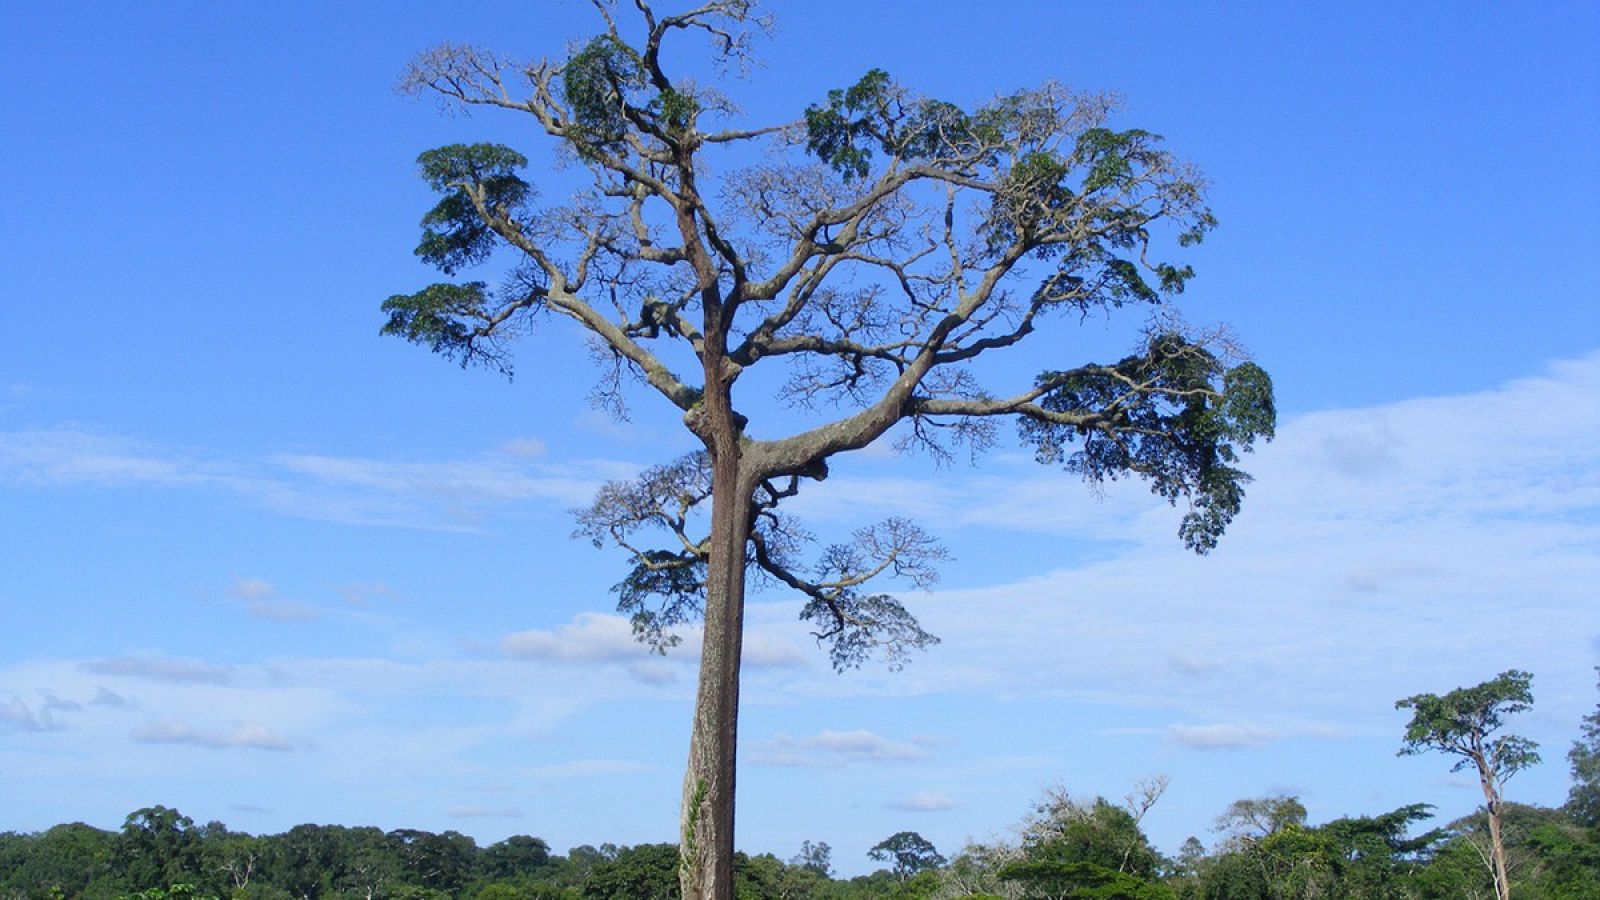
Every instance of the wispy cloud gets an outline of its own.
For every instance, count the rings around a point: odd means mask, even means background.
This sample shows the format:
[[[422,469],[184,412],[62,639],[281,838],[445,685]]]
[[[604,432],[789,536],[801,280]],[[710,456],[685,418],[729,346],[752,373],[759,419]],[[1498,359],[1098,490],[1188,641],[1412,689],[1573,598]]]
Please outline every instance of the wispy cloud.
[[[915,744],[892,741],[868,730],[840,731],[823,730],[813,737],[796,737],[780,732],[767,741],[754,743],[749,749],[749,761],[756,765],[811,767],[840,767],[856,763],[901,762],[924,759],[931,755],[926,748]]]
[[[376,582],[343,584],[334,589],[345,602],[353,606],[363,607],[371,605],[380,600],[393,599],[395,595],[394,590],[380,580]]]
[[[121,708],[133,706],[132,701],[102,686],[97,686],[96,691],[89,703],[96,706],[115,708]]]
[[[321,617],[321,611],[309,604],[284,598],[279,595],[275,587],[264,580],[251,578],[236,578],[230,589],[230,595],[244,602],[248,615],[265,620],[281,622],[299,622],[312,621]]]
[[[129,735],[131,740],[139,743],[192,745],[212,749],[251,749],[275,751],[289,751],[293,745],[286,739],[259,725],[242,724],[228,730],[216,731],[199,729],[188,723],[174,719],[162,719],[136,729]]]
[[[1259,746],[1280,738],[1280,734],[1269,730],[1240,724],[1217,723],[1205,725],[1171,725],[1167,730],[1167,739],[1178,746],[1204,750],[1229,749]]]
[[[218,684],[227,684],[233,679],[233,670],[229,667],[213,665],[198,661],[158,657],[124,656],[86,662],[81,665],[84,671],[96,674],[146,679],[158,681]]]
[[[445,814],[452,818],[458,818],[477,819],[481,818],[498,819],[511,819],[522,818],[524,814],[521,809],[514,807],[490,807],[472,804],[464,804],[447,807]]]
[[[555,779],[584,778],[636,774],[653,771],[656,767],[635,762],[614,760],[580,760],[571,762],[534,767],[525,771],[532,777]]]
[[[41,732],[54,731],[63,728],[64,724],[57,721],[48,705],[35,710],[31,705],[19,698],[14,697],[0,702],[0,725],[26,732]]]
[[[256,458],[231,458],[178,449],[72,428],[38,428],[0,433],[0,482],[31,488],[181,488],[220,491],[284,515],[352,524],[459,530],[479,528],[494,512],[519,504],[546,504],[564,509],[585,502],[603,481],[628,475],[633,469],[618,462],[593,461],[564,465],[535,462],[543,450],[535,438],[511,442],[496,451],[465,459],[437,461],[400,461],[316,454],[279,455]]]
[[[947,794],[936,791],[919,791],[890,803],[890,808],[908,812],[932,812],[949,810],[955,808],[955,803]]]

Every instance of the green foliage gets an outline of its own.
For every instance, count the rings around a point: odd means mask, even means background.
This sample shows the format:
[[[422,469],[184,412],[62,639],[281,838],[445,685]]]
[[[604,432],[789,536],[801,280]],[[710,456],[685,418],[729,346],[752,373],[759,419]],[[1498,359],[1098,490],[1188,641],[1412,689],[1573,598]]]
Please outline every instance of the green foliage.
[[[1084,863],[1143,879],[1155,877],[1161,860],[1140,828],[1138,822],[1128,810],[1099,796],[1086,806],[1063,796],[1043,805],[1031,825],[1023,847],[1028,861],[1058,863]]]
[[[550,846],[541,838],[525,835],[514,835],[483,849],[479,855],[477,867],[481,876],[491,880],[508,880],[538,872],[551,864]]]
[[[1022,885],[1024,898],[1073,898],[1077,900],[1173,900],[1174,894],[1167,886],[1091,862],[1069,861],[1061,859],[1040,858],[1021,861],[1002,868],[1000,873],[1002,878]]]
[[[436,283],[414,294],[390,296],[381,306],[389,318],[381,330],[381,334],[399,336],[460,362],[464,366],[471,362],[484,362],[509,374],[510,368],[494,342],[469,322],[487,320],[488,296],[484,282],[471,282],[464,284]]]
[[[629,130],[628,109],[630,95],[644,87],[647,83],[640,54],[609,34],[592,39],[568,60],[562,72],[562,96],[571,112],[573,124],[567,135],[581,153],[613,152]],[[683,117],[693,114],[675,99],[670,115]]]
[[[1453,765],[1452,772],[1475,766],[1503,781],[1511,775],[1540,761],[1535,743],[1519,736],[1505,735],[1491,738],[1501,727],[1505,716],[1524,711],[1532,706],[1531,674],[1509,669],[1490,681],[1471,687],[1454,690],[1444,695],[1419,694],[1396,701],[1396,709],[1413,709],[1413,717],[1407,727],[1400,755],[1416,755],[1433,749],[1460,757]]]
[[[903,832],[879,845],[888,860],[895,849],[913,854],[907,865],[844,881],[830,879],[831,854],[823,843],[809,841],[789,864],[769,854],[734,857],[736,900],[885,900],[1083,898],[1146,900],[1452,900],[1489,896],[1492,886],[1482,858],[1486,816],[1478,812],[1439,829],[1408,833],[1430,817],[1429,807],[1417,803],[1372,816],[1341,818],[1311,827],[1295,797],[1277,796],[1235,802],[1217,821],[1231,836],[1211,855],[1196,841],[1187,841],[1176,862],[1161,859],[1127,811],[1100,798],[1086,805],[1063,800],[1042,805],[1024,829],[1022,846],[968,847],[949,864],[913,832]],[[520,835],[481,849],[462,834],[303,824],[281,834],[256,836],[230,831],[219,822],[193,828],[178,811],[153,806],[128,817],[145,837],[189,834],[202,863],[191,878],[139,886],[124,876],[135,855],[114,855],[125,836],[76,823],[37,834],[0,833],[0,897],[34,900],[81,897],[91,900],[204,900],[225,897],[235,900],[342,900],[461,897],[465,900],[662,900],[677,897],[677,849],[671,845],[579,847],[555,857],[541,838]],[[1600,831],[1581,826],[1561,810],[1506,803],[1503,820],[1517,900],[1590,900],[1600,896]],[[256,855],[247,886],[232,882],[219,864],[244,849]]]
[[[1136,474],[1147,480],[1153,492],[1173,502],[1185,497],[1190,507],[1178,530],[1186,545],[1200,554],[1212,550],[1241,506],[1249,476],[1234,465],[1258,438],[1271,439],[1276,418],[1270,377],[1260,367],[1248,362],[1229,368],[1207,348],[1175,333],[1153,335],[1145,353],[1125,358],[1115,365],[1070,373],[1048,372],[1037,379],[1046,392],[1039,405],[1050,413],[1098,413],[1097,422],[1073,428],[1043,418],[1026,416],[1018,423],[1023,440],[1034,446],[1039,462],[1060,465],[1094,483]],[[1081,447],[1069,453],[1067,446],[1076,443]]]
[[[421,174],[433,189],[445,196],[422,218],[423,234],[415,254],[450,275],[458,269],[484,261],[492,252],[497,237],[483,215],[504,221],[532,195],[532,188],[514,172],[528,163],[525,157],[510,148],[495,144],[480,143],[467,145],[455,144],[424,152],[417,158]]]
[[[137,890],[164,889],[171,885],[192,884],[200,880],[200,837],[192,820],[175,809],[157,805],[135,811],[127,817],[115,845],[114,855],[130,886]]]
[[[31,897],[64,896],[74,897],[94,893],[99,897],[127,890],[120,874],[120,860],[115,856],[119,837],[117,833],[98,829],[82,823],[55,825],[42,834],[0,833],[0,891],[27,891]]]
[[[478,848],[472,838],[454,831],[447,831],[438,834],[414,829],[399,829],[387,833],[386,837],[400,859],[402,868],[408,882],[449,894],[459,891],[470,878]]]
[[[868,856],[875,860],[892,862],[895,876],[903,881],[918,873],[943,866],[947,861],[937,850],[933,844],[914,831],[901,831],[885,839],[868,850]]]
[[[1534,827],[1527,834],[1525,844],[1529,857],[1523,869],[1522,890],[1518,896],[1533,900],[1544,897],[1571,900],[1600,897],[1600,832],[1591,827],[1586,829],[1569,823],[1551,822]]]
[[[874,68],[848,89],[836,89],[829,92],[827,106],[809,106],[804,113],[807,129],[807,150],[826,163],[847,181],[866,177],[869,171],[873,144],[884,144],[884,136],[879,126],[882,112],[892,86],[889,76],[884,70]]]
[[[679,850],[674,844],[647,844],[620,850],[614,858],[597,864],[581,886],[581,896],[586,900],[673,900],[681,896],[678,878]]]

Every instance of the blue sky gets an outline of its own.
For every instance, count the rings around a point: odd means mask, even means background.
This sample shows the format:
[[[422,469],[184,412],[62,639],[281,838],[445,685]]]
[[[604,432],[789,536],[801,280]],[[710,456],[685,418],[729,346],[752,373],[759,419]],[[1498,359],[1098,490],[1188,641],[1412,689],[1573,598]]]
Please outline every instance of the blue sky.
[[[885,3],[863,10],[828,2],[780,4],[762,67],[726,87],[753,121],[781,121],[876,65],[918,90],[966,103],[1048,79],[1125,95],[1121,124],[1152,129],[1207,173],[1222,228],[1191,258],[1199,274],[1180,306],[1191,322],[1227,322],[1276,378],[1280,439],[1256,454],[1246,511],[1212,557],[1186,557],[1175,537],[1177,514],[1130,485],[1100,495],[1004,446],[969,468],[867,450],[801,498],[797,510],[824,531],[912,513],[952,550],[938,590],[908,600],[944,643],[899,672],[832,673],[781,595],[754,598],[742,735],[740,847],[790,856],[805,839],[830,841],[843,871],[866,870],[865,849],[893,831],[918,830],[944,850],[1002,836],[1048,785],[1116,798],[1154,772],[1173,779],[1147,825],[1168,851],[1241,796],[1299,793],[1316,821],[1431,801],[1447,819],[1473,808],[1475,788],[1434,757],[1398,759],[1398,696],[1474,683],[1512,666],[1534,671],[1537,708],[1516,726],[1545,745],[1546,764],[1511,783],[1512,798],[1552,804],[1565,797],[1564,749],[1594,703],[1600,640],[1600,114],[1600,10],[1591,4],[1519,6],[1235,4],[1204,6]],[[409,57],[441,41],[474,42],[521,56],[555,55],[597,27],[586,3],[383,5],[91,4],[13,8],[0,41],[0,235],[0,787],[0,829],[30,830],[79,819],[107,828],[154,802],[258,833],[308,821],[543,835],[556,846],[671,839],[687,734],[694,640],[664,660],[631,643],[608,594],[623,560],[570,538],[571,514],[599,484],[687,450],[686,434],[644,395],[622,426],[585,404],[592,381],[579,337],[555,324],[519,344],[512,383],[377,335],[380,300],[432,280],[410,252],[431,197],[413,172],[416,153],[447,142],[495,139],[547,160],[527,124],[500,115],[448,116],[390,89]],[[1124,350],[1136,318],[1059,331],[1069,357]],[[574,173],[540,170],[545,196],[560,197]]]

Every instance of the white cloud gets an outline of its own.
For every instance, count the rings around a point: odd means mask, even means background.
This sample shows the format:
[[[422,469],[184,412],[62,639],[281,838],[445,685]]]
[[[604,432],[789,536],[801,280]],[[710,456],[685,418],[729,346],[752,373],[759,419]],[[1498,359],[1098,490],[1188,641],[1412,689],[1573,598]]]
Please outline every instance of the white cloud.
[[[635,639],[630,622],[622,617],[598,613],[579,613],[571,623],[552,630],[529,630],[515,633],[502,638],[501,647],[507,655],[520,659],[571,662],[638,662],[650,656],[651,650]]]
[[[929,812],[950,810],[955,807],[954,801],[945,793],[934,791],[919,791],[890,803],[890,808],[910,812]]]
[[[754,743],[749,749],[749,761],[756,765],[811,767],[841,767],[855,763],[900,762],[924,759],[930,755],[926,749],[911,743],[895,742],[867,730],[841,731],[824,730],[812,737],[796,737],[780,732],[767,741]]]
[[[232,593],[237,597],[248,600],[268,599],[276,596],[276,590],[271,584],[263,580],[250,578],[236,578],[231,589]]]
[[[219,731],[201,730],[188,723],[175,719],[163,719],[146,724],[130,733],[129,738],[140,743],[193,745],[213,749],[254,749],[276,751],[289,751],[293,745],[286,739],[259,725],[241,724],[227,730]]]
[[[0,478],[23,486],[121,485],[133,483],[177,485],[203,481],[205,477],[189,461],[159,454],[143,445],[69,429],[33,429],[0,434]]]
[[[38,428],[0,433],[0,481],[31,488],[140,487],[205,489],[223,492],[285,515],[351,524],[395,526],[445,530],[479,529],[488,516],[509,506],[531,503],[567,508],[587,501],[603,481],[632,473],[633,467],[605,460],[563,466],[534,463],[538,442],[530,438],[510,443],[497,452],[459,460],[415,462],[312,454],[284,455],[261,458],[228,458],[152,445],[72,428]]]
[[[1208,750],[1215,749],[1226,749],[1261,746],[1282,736],[1272,731],[1245,725],[1220,723],[1205,725],[1171,725],[1167,730],[1167,737],[1172,743],[1189,748]]]
[[[808,652],[786,637],[768,632],[752,630],[747,631],[741,658],[745,667],[782,669],[805,666],[808,662]]]
[[[531,777],[557,779],[597,777],[636,774],[653,771],[656,767],[634,762],[611,760],[581,760],[572,762],[534,767],[526,771]]]
[[[353,606],[368,606],[381,599],[392,599],[395,595],[394,590],[381,581],[366,583],[354,583],[337,586],[335,590],[345,602]]]
[[[651,659],[632,663],[628,665],[628,671],[633,677],[646,684],[663,685],[678,682],[682,666],[663,659]]]
[[[547,448],[544,442],[536,438],[523,438],[507,442],[500,447],[500,452],[508,456],[520,458],[533,458],[545,455]]]
[[[125,656],[85,662],[80,665],[85,671],[98,674],[172,682],[227,684],[232,680],[234,673],[230,667],[217,666],[198,661],[158,657]]]
[[[274,586],[264,580],[249,578],[236,578],[230,590],[233,596],[244,601],[247,613],[256,618],[280,622],[300,622],[316,620],[321,617],[321,611],[309,604],[281,597]]]
[[[513,807],[489,807],[473,804],[454,805],[446,809],[446,815],[453,818],[493,818],[508,819],[521,818],[525,815],[520,809]]]

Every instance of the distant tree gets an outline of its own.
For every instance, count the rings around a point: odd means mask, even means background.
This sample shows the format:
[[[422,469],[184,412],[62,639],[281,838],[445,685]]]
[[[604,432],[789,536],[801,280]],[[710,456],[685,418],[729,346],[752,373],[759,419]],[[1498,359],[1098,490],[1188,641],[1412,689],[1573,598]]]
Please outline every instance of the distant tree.
[[[798,854],[790,860],[790,865],[806,869],[824,878],[832,877],[831,848],[829,844],[821,841],[814,843],[809,840],[804,840]]]
[[[174,884],[194,884],[201,876],[201,837],[192,820],[175,809],[158,805],[137,810],[127,816],[115,846],[117,864],[130,886],[136,890],[165,889]]]
[[[483,849],[478,858],[478,871],[481,877],[491,881],[510,881],[531,876],[551,864],[550,848],[547,842],[540,838],[526,835],[514,835]]]
[[[249,888],[265,865],[266,845],[263,839],[248,834],[231,832],[218,822],[206,825],[203,841],[202,853],[206,874],[219,880],[225,891],[242,891]]]
[[[1140,782],[1120,806],[1098,796],[1090,803],[1079,803],[1062,787],[1049,790],[1024,826],[1023,850],[1027,855],[1090,863],[1141,878],[1150,878],[1156,875],[1160,858],[1141,829],[1141,821],[1167,789],[1169,781],[1163,774]]]
[[[832,894],[827,890],[832,884],[828,876],[822,875],[813,867],[793,862],[786,864],[769,853],[747,858],[744,854],[736,854],[735,861],[736,896],[741,900],[821,900],[825,897],[832,899]]]
[[[1022,887],[1024,897],[1059,898],[1094,897],[1171,898],[1172,890],[1157,883],[1162,861],[1140,828],[1140,821],[1166,789],[1166,778],[1158,778],[1143,784],[1122,806],[1098,797],[1087,803],[1078,802],[1060,788],[1049,792],[1026,824],[1019,858],[1000,867],[1000,878]]]
[[[1000,877],[1021,884],[1025,900],[1174,900],[1174,891],[1164,884],[1091,863],[1039,857],[1017,861],[1002,868]]]
[[[609,856],[593,845],[584,844],[573,847],[566,855],[552,858],[551,869],[543,879],[557,885],[576,888],[580,886],[596,866],[611,859],[614,853]]]
[[[886,838],[868,850],[868,856],[874,860],[892,862],[894,876],[903,881],[920,872],[945,865],[946,860],[937,850],[933,844],[914,831],[903,831]]]
[[[1579,823],[1592,828],[1600,828],[1600,704],[1596,710],[1583,718],[1581,729],[1581,738],[1574,742],[1568,753],[1573,783],[1569,793],[1567,808]]]
[[[1411,804],[1381,815],[1340,818],[1320,826],[1315,830],[1323,838],[1337,896],[1375,900],[1399,899],[1406,896],[1408,881],[1446,836],[1442,830],[1431,829],[1414,836],[1409,834],[1413,826],[1430,818],[1432,807],[1427,804]]]
[[[452,894],[460,891],[470,877],[477,854],[477,846],[472,838],[452,830],[437,834],[418,829],[397,829],[387,833],[387,838],[400,860],[407,882],[413,884]]]
[[[1206,854],[1206,847],[1196,836],[1188,836],[1179,849],[1177,857],[1173,861],[1173,871],[1181,877],[1192,877],[1198,874]]]
[[[1307,810],[1297,797],[1286,795],[1275,795],[1234,801],[1215,821],[1213,828],[1235,840],[1248,839],[1263,839],[1291,825],[1304,825],[1307,817]]]
[[[681,895],[678,879],[679,859],[678,848],[671,844],[647,844],[619,849],[613,858],[602,861],[594,866],[580,888],[583,900],[677,900]]]
[[[405,881],[405,863],[389,836],[379,828],[364,826],[344,829],[334,832],[338,839],[338,872],[333,885],[351,900],[376,900]]]
[[[1490,841],[1489,861],[1499,899],[1510,900],[1510,890],[1502,828],[1503,784],[1516,773],[1540,762],[1535,743],[1517,735],[1497,735],[1505,717],[1532,707],[1531,674],[1510,669],[1489,681],[1473,687],[1456,689],[1444,695],[1419,694],[1396,701],[1396,708],[1413,710],[1399,755],[1415,755],[1434,750],[1459,757],[1451,771],[1458,771],[1470,767],[1476,771],[1484,798]]]
[[[44,896],[55,890],[67,897],[85,896],[95,887],[101,895],[126,889],[115,869],[119,834],[80,823],[55,825],[42,834],[0,834],[0,888],[14,893]]]
[[[343,870],[345,853],[344,828],[306,823],[294,826],[285,832],[265,837],[266,865],[262,878],[295,897],[310,900],[332,890],[336,875]]]
[[[1093,481],[1140,476],[1163,498],[1188,505],[1178,533],[1197,552],[1209,551],[1241,506],[1246,477],[1238,456],[1275,427],[1270,380],[1217,333],[1201,334],[1158,316],[1128,357],[1105,363],[1064,359],[1058,325],[1125,306],[1158,306],[1184,289],[1193,269],[1161,259],[1163,244],[1194,245],[1215,225],[1200,176],[1145,130],[1110,128],[1114,99],[1051,85],[1009,94],[973,109],[914,94],[875,68],[789,122],[745,128],[712,126],[733,107],[710,86],[673,76],[668,45],[682,33],[711,35],[719,62],[744,62],[751,34],[769,25],[751,0],[709,0],[682,14],[660,15],[642,0],[630,22],[595,0],[605,29],[562,60],[522,64],[474,47],[442,46],[416,59],[402,85],[464,107],[496,107],[518,113],[593,177],[592,190],[540,207],[521,152],[498,144],[447,145],[419,156],[421,175],[443,197],[423,218],[418,256],[451,276],[506,249],[516,262],[499,291],[480,280],[440,283],[387,299],[384,330],[460,360],[509,369],[507,342],[545,313],[576,323],[597,350],[601,402],[620,409],[620,385],[635,377],[675,410],[700,449],[603,491],[579,522],[596,544],[618,544],[633,561],[617,592],[638,636],[660,648],[673,644],[675,625],[702,621],[701,666],[679,822],[685,896],[727,899],[731,893],[738,696],[747,574],[803,595],[803,614],[840,668],[882,651],[892,663],[935,640],[893,596],[867,589],[880,573],[928,585],[943,551],[917,526],[893,518],[807,559],[808,534],[778,508],[807,481],[827,477],[830,460],[892,434],[942,457],[956,445],[981,451],[1007,423],[1040,459]],[[980,362],[1024,343],[1040,346],[1039,376],[998,392],[979,383]],[[778,418],[753,424],[744,397],[769,384],[804,423]]]
[[[1019,859],[1021,854],[1018,848],[1002,842],[984,844],[973,842],[963,847],[940,871],[945,890],[944,895],[952,897],[966,897],[970,895],[997,895],[1007,892],[1011,887],[999,875],[999,871],[1006,865]]]
[[[1153,878],[1157,873],[1159,857],[1140,828],[1138,820],[1127,810],[1098,796],[1091,804],[1083,805],[1069,801],[1054,805],[1050,812],[1051,820],[1047,826],[1038,826],[1024,852],[1029,859],[1051,859],[1076,863],[1084,863],[1140,878]]]

